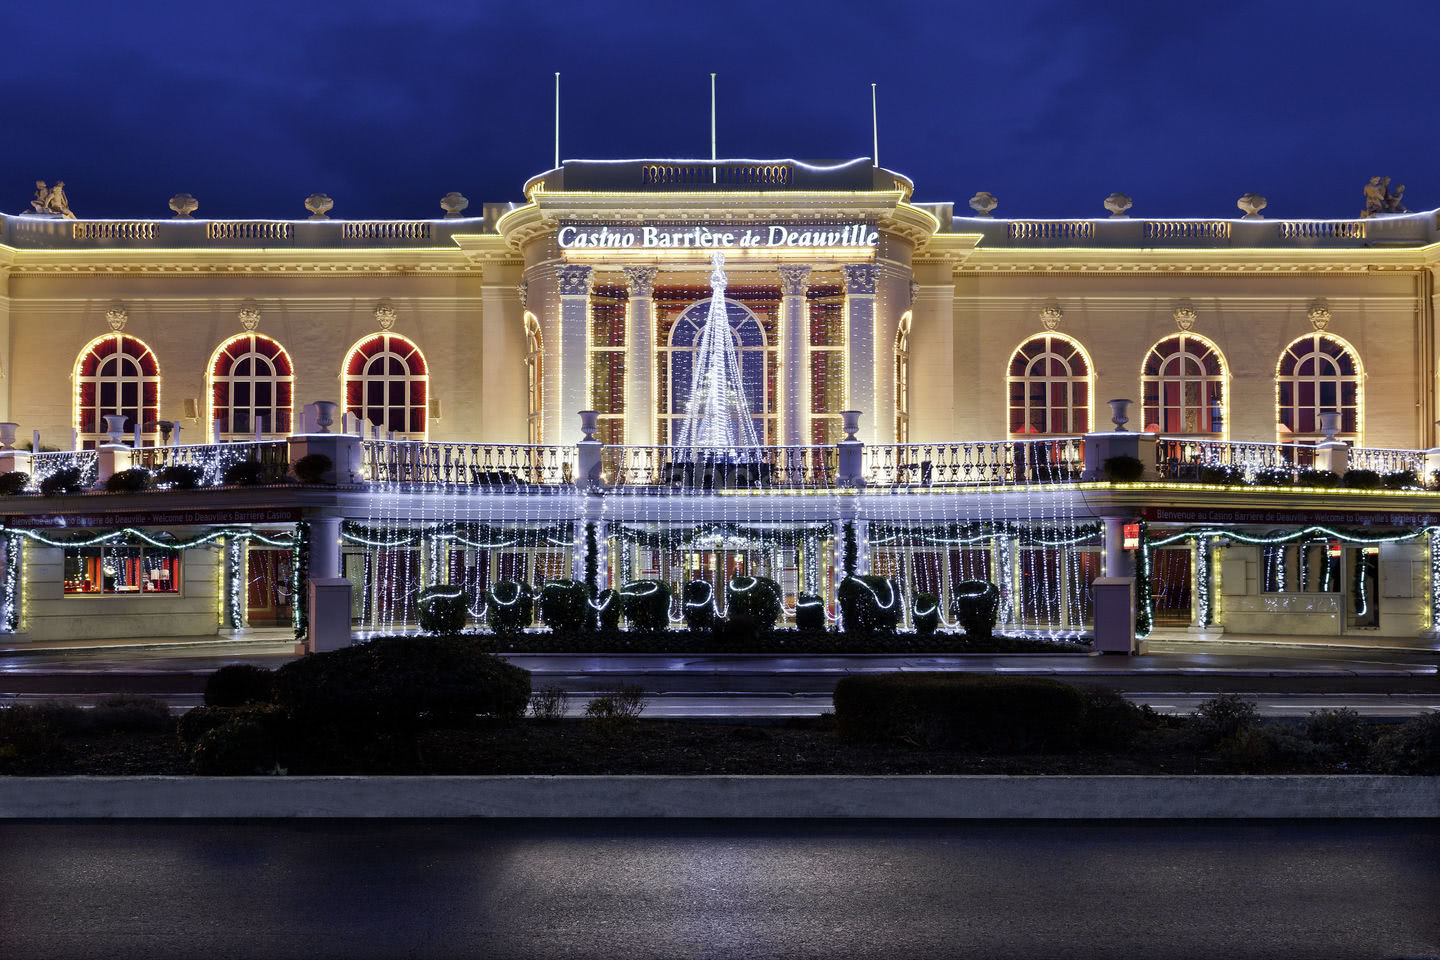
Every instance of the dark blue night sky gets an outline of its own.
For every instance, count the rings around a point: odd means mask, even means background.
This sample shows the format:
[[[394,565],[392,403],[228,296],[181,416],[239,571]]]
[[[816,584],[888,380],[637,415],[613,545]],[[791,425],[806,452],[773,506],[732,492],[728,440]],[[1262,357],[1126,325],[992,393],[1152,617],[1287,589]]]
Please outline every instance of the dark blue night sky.
[[[168,216],[167,199],[182,190],[200,198],[199,216],[301,216],[308,193],[328,192],[337,217],[438,217],[438,197],[454,189],[479,202],[518,199],[523,180],[551,165],[553,71],[562,71],[564,157],[708,156],[708,71],[718,71],[720,156],[836,158],[870,154],[869,83],[880,83],[880,161],[914,178],[918,199],[964,202],[980,188],[998,195],[1000,216],[1098,216],[1112,190],[1132,195],[1135,216],[1236,216],[1235,198],[1251,190],[1269,197],[1268,216],[1352,217],[1364,206],[1360,187],[1371,174],[1393,175],[1412,209],[1440,206],[1437,41],[1440,3],[1267,3],[1157,0],[1105,3],[724,0],[720,2],[397,2],[393,0],[194,2],[5,2],[6,53],[0,57],[0,211],[26,208],[34,179],[65,179],[72,207],[82,216]]]

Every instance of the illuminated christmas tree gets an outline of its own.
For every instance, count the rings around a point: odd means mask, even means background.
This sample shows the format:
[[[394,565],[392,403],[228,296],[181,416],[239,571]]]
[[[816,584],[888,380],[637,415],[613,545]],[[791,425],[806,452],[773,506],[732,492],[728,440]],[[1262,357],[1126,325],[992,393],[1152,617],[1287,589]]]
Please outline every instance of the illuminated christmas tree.
[[[713,269],[710,278],[712,294],[706,319],[695,354],[691,387],[685,416],[676,435],[676,447],[689,448],[681,453],[681,460],[703,459],[708,461],[749,462],[758,460],[760,444],[744,393],[734,335],[730,325],[725,300],[727,281],[723,254],[717,251],[712,256]]]

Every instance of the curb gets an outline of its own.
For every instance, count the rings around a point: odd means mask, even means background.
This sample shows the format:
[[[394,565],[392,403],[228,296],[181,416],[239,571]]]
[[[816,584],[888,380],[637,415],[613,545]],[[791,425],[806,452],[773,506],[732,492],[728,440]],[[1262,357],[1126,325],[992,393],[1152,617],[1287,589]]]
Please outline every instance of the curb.
[[[1338,776],[873,776],[592,776],[400,777],[0,777],[0,819],[379,818],[651,818],[1104,819],[1440,818],[1440,777]]]

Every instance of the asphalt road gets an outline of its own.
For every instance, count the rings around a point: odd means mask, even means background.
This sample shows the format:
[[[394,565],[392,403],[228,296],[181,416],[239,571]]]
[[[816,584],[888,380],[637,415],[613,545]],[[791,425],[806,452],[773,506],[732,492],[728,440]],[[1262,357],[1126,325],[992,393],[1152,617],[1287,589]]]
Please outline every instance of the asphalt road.
[[[7,958],[328,958],[733,957],[1198,958],[1371,958],[1440,956],[1440,825],[1432,822],[1134,823],[415,821],[240,822],[236,823],[0,823],[0,956]]]

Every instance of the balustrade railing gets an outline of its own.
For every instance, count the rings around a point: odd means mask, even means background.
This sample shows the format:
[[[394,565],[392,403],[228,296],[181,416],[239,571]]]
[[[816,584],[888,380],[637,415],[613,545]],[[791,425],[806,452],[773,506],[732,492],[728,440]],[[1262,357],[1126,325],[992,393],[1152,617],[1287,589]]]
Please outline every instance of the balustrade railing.
[[[1231,226],[1230,221],[1176,220],[1144,220],[1143,237],[1148,241],[1207,240],[1223,240],[1230,238]]]
[[[1091,221],[1022,221],[1009,222],[1009,239],[1020,241],[1093,240],[1095,233],[1095,224]]]
[[[536,485],[566,485],[574,482],[577,457],[576,446],[368,440],[362,442],[367,480],[373,483],[402,483],[435,484],[500,488]]]
[[[80,483],[86,487],[92,486],[97,482],[99,467],[98,452],[94,450],[43,452],[34,454],[31,459],[31,478],[29,489],[38,490],[42,481],[58,472],[72,467],[80,469]]]
[[[1202,468],[1229,467],[1237,468],[1250,480],[1261,470],[1280,470],[1293,472],[1314,467],[1316,450],[1312,444],[1286,443],[1235,442],[1179,437],[1157,437],[1156,450],[1156,467],[1160,477],[1168,479],[1199,479]]]
[[[101,240],[154,241],[156,234],[156,224],[152,221],[78,221],[72,224],[72,235],[75,240]]]
[[[1286,239],[1321,239],[1362,240],[1366,238],[1365,221],[1324,221],[1301,220],[1279,222],[1279,237]]]
[[[748,449],[739,457],[709,449],[666,446],[617,446],[605,446],[601,453],[602,482],[611,487],[663,487],[685,489],[765,488],[825,488],[837,485],[838,454],[835,446],[770,446]]]
[[[167,445],[144,447],[135,450],[133,455],[135,464],[156,473],[168,467],[181,465],[197,467],[202,473],[201,484],[214,485],[222,483],[226,470],[238,463],[255,462],[265,468],[264,473],[270,477],[281,478],[286,474],[289,464],[289,443],[285,440],[268,441],[245,441],[205,444]]]
[[[1383,475],[1409,471],[1414,473],[1418,479],[1424,479],[1425,467],[1425,455],[1419,451],[1394,448],[1378,448],[1354,447],[1349,451],[1348,462],[1351,469],[1371,470]]]
[[[212,240],[234,240],[253,241],[276,240],[288,241],[293,239],[293,224],[282,221],[209,221],[206,225],[206,238]]]
[[[978,485],[1073,482],[1078,480],[1084,465],[1084,443],[1081,437],[980,442],[920,444],[866,444],[862,456],[862,473],[868,486],[876,487]]]

